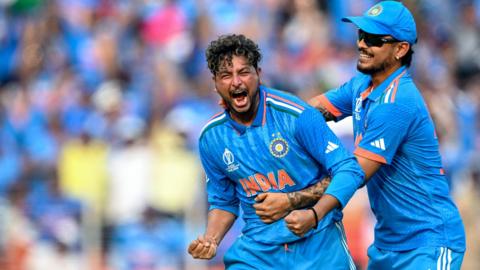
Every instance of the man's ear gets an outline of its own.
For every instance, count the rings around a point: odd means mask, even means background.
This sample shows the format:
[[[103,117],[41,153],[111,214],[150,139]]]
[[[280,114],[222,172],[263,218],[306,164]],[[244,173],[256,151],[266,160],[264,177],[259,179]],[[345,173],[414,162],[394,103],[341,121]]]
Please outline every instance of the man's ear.
[[[262,80],[261,77],[262,79],[261,73],[262,75],[262,70],[259,66],[257,69],[256,67],[256,71],[258,78],[259,76],[259,84],[262,84]]]
[[[400,59],[406,55],[410,48],[410,44],[407,42],[400,42],[398,46],[397,45],[397,50],[395,56],[396,59]]]

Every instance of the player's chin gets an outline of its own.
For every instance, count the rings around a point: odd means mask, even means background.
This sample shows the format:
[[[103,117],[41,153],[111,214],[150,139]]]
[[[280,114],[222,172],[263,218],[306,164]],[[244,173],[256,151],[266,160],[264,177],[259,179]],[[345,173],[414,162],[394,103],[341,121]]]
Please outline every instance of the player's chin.
[[[246,113],[249,112],[250,108],[250,104],[248,104],[244,106],[237,106],[234,104],[232,104],[232,109],[238,114]]]
[[[372,68],[370,64],[361,63],[360,60],[357,64],[357,70],[362,73],[365,74],[369,75],[373,74],[374,69]]]

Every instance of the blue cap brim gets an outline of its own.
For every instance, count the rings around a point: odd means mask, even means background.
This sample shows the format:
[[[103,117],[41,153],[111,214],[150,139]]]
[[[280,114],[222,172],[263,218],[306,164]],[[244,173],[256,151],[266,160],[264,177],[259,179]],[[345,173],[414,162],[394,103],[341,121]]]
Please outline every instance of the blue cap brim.
[[[359,16],[353,16],[351,17],[346,17],[342,18],[342,21],[352,23],[365,32],[372,34],[381,35],[389,35],[391,34],[389,30],[380,23],[377,22],[367,17]]]

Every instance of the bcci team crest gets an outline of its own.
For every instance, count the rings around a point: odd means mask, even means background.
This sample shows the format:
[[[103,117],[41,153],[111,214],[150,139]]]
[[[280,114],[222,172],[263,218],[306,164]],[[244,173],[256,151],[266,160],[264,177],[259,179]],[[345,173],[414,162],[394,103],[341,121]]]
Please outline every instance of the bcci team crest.
[[[370,16],[377,16],[381,13],[383,9],[381,5],[376,5],[374,6],[368,10],[367,14]]]
[[[283,157],[288,153],[289,147],[287,141],[282,138],[276,138],[271,141],[269,149],[270,149],[270,153],[274,156],[278,158],[282,158]]]

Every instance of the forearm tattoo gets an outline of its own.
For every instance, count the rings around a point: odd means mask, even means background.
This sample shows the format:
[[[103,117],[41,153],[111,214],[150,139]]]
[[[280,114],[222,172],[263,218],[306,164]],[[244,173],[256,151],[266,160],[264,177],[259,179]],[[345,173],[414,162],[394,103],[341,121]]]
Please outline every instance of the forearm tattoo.
[[[299,191],[287,193],[288,198],[292,209],[298,209],[314,206],[324,193],[331,181],[331,177],[326,177],[314,185]]]
[[[324,117],[326,122],[327,121],[331,121],[336,119],[336,117],[325,108],[322,106],[320,105],[316,107],[322,114]]]

